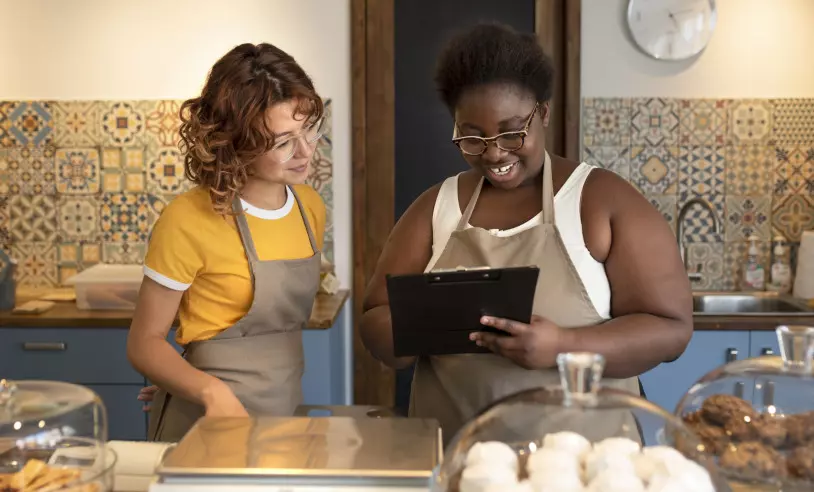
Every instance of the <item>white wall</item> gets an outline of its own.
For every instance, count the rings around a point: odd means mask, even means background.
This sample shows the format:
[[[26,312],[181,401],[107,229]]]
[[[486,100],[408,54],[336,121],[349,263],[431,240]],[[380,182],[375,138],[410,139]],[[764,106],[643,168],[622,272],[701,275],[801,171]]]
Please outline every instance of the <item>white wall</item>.
[[[211,65],[234,46],[243,42],[270,42],[291,53],[313,78],[320,95],[333,99],[335,257],[338,276],[344,286],[351,286],[350,95],[350,2],[345,0],[142,0],[0,0],[0,99],[98,100],[103,99],[181,99],[198,95]]]
[[[716,0],[718,7],[718,21],[715,33],[706,50],[693,60],[682,62],[663,62],[652,59],[641,53],[631,42],[625,18],[628,0],[582,0],[582,97],[769,98],[814,97],[814,0]]]

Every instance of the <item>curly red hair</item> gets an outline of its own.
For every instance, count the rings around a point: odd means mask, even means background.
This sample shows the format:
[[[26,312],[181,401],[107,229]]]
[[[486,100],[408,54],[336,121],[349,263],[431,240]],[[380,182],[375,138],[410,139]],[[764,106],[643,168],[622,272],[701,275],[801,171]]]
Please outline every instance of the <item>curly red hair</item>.
[[[296,100],[298,104],[294,115],[303,119],[322,117],[324,109],[322,100],[318,95],[310,78],[291,56],[273,45],[265,43],[256,45],[247,43],[237,46],[216,62],[210,72],[200,97],[189,99],[182,104],[180,112],[181,123],[180,134],[186,178],[208,189],[215,210],[222,214],[229,214],[232,201],[246,183],[250,173],[250,164],[274,146],[274,137],[268,126],[266,112],[272,105],[285,101]]]

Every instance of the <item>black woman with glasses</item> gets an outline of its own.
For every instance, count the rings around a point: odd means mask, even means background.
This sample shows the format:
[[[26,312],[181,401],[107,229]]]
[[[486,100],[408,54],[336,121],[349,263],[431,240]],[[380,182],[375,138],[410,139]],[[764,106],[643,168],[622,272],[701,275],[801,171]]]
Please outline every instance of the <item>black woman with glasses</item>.
[[[550,154],[545,148],[554,69],[535,38],[498,25],[479,25],[453,39],[439,58],[436,79],[438,90],[455,121],[450,145],[456,145],[471,169],[448,179],[424,192],[398,221],[387,242],[365,296],[361,332],[366,347],[377,358],[394,369],[415,366],[409,414],[439,419],[447,441],[467,420],[498,399],[524,389],[559,383],[555,362],[558,353],[587,351],[604,355],[606,384],[639,394],[638,376],[663,362],[677,359],[684,351],[692,334],[691,291],[671,229],[661,215],[636,189],[614,173]],[[490,349],[490,353],[409,358],[395,358],[385,276],[459,267],[506,267],[533,265],[540,268],[531,323],[483,317],[481,324],[505,332],[505,337],[487,331],[471,334],[471,343]]]
[[[185,173],[198,186],[169,202],[154,226],[144,264],[145,275],[129,335],[127,353],[133,366],[160,389],[153,395],[154,386],[139,397],[151,403],[149,438],[157,441],[177,442],[201,416],[292,415],[302,399],[301,380],[304,372],[302,329],[309,319],[318,287],[326,212],[321,196],[305,183],[317,142],[322,134],[324,108],[310,78],[291,56],[269,44],[245,44],[235,47],[214,65],[200,95],[182,104],[180,136],[185,156]],[[182,356],[166,341],[177,312],[180,321],[175,339],[185,349]]]

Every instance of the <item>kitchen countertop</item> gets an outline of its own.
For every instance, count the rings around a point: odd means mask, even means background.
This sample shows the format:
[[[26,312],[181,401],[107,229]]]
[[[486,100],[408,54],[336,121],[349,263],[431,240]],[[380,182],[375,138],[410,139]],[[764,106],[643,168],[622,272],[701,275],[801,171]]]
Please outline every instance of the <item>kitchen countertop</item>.
[[[133,311],[78,310],[75,302],[55,302],[55,307],[41,314],[14,314],[10,311],[0,311],[0,328],[4,327],[61,328],[129,328],[133,315]],[[335,322],[349,296],[349,290],[341,290],[333,295],[321,293],[317,295],[307,329],[322,330],[331,328]],[[31,293],[18,293],[17,300],[18,304],[27,300],[39,297]]]
[[[803,316],[694,316],[694,331],[774,331],[779,325],[799,325],[814,326],[814,312],[809,315]]]

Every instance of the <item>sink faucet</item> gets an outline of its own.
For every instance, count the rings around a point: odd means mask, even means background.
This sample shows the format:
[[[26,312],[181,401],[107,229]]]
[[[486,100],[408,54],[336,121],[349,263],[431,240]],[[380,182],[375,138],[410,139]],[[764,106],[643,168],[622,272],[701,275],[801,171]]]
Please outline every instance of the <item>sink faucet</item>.
[[[691,282],[698,282],[702,280],[702,275],[700,271],[701,267],[694,271],[690,271],[686,249],[684,242],[685,241],[684,226],[685,216],[691,207],[697,205],[707,209],[710,213],[712,217],[714,232],[720,234],[721,230],[721,226],[719,218],[712,205],[705,199],[698,197],[694,197],[687,201],[679,210],[677,220],[677,239],[681,258]]]

